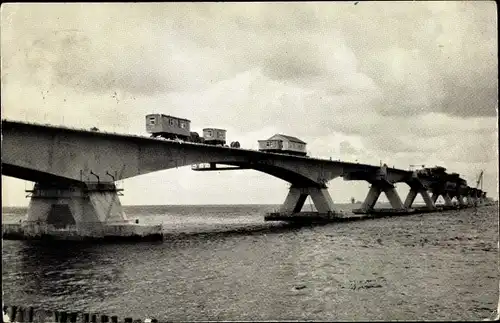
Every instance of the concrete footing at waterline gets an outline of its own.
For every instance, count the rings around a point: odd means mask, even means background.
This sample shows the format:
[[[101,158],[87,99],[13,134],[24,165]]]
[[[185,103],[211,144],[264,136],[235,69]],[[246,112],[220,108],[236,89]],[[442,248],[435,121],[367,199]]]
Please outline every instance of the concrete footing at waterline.
[[[163,230],[162,225],[139,224],[138,220],[128,219],[123,210],[119,198],[122,190],[117,188],[113,182],[108,183],[102,182],[83,182],[78,184],[44,183],[36,183],[33,190],[27,190],[31,199],[25,218],[18,223],[2,223],[2,238],[8,240],[51,240],[86,241],[91,240],[120,241],[163,240]]]
[[[325,223],[338,221],[344,218],[343,214],[339,213],[329,212],[324,213],[318,212],[272,212],[266,214],[264,218],[265,221],[282,221],[294,223]]]
[[[77,226],[67,226],[63,228],[57,228],[53,226],[45,224],[11,223],[2,223],[2,239],[7,240],[54,240],[77,241],[110,241],[114,242],[125,241],[154,241],[163,240],[163,230],[162,225],[142,225],[135,223],[127,223],[83,226],[81,224]]]
[[[362,209],[355,209],[351,211],[355,214],[370,215],[402,215],[411,214],[434,213],[448,211],[453,210],[457,210],[475,208],[479,208],[486,205],[475,206],[473,205],[438,205],[433,208],[430,208],[426,206],[399,209],[387,208],[374,209],[368,210]]]
[[[314,212],[272,212],[265,215],[265,221],[280,221],[301,224],[347,222],[384,217],[432,213],[454,210],[468,209],[476,207],[477,208],[488,205],[475,206],[463,205],[445,206],[447,205],[439,205],[430,210],[427,206],[399,209],[387,208],[373,209],[369,210],[361,209],[356,209],[352,210],[352,214],[348,215],[344,213],[330,212],[326,213]]]

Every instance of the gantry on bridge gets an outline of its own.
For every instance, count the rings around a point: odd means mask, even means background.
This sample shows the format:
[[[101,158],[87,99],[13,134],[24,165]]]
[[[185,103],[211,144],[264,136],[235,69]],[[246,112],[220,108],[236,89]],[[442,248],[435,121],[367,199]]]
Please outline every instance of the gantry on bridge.
[[[55,126],[4,120],[2,124],[2,174],[35,182],[34,188],[30,193],[30,203],[26,217],[20,226],[3,229],[4,233],[16,232],[10,236],[36,238],[47,235],[58,238],[83,238],[161,236],[161,228],[157,226],[148,226],[130,220],[123,212],[115,182],[136,176],[161,170],[193,165],[193,171],[212,171],[253,169],[281,179],[291,184],[288,194],[279,211],[266,216],[266,220],[282,220],[291,221],[304,215],[328,219],[339,217],[327,188],[327,182],[340,176],[345,180],[367,181],[371,186],[361,208],[354,213],[392,212],[404,213],[437,211],[453,207],[452,198],[456,199],[458,207],[480,206],[486,202],[486,192],[469,186],[457,173],[448,174],[444,168],[425,168],[413,171],[391,168],[386,165],[378,166],[273,153],[237,148],[160,140],[150,137],[92,131]],[[382,193],[386,195],[391,205],[391,210],[375,210],[375,204]],[[405,183],[411,188],[403,202],[394,186],[398,183]],[[309,195],[318,211],[311,214],[300,211]],[[425,208],[413,208],[413,202],[419,193],[425,202]],[[439,195],[446,201],[442,207],[435,204]]]

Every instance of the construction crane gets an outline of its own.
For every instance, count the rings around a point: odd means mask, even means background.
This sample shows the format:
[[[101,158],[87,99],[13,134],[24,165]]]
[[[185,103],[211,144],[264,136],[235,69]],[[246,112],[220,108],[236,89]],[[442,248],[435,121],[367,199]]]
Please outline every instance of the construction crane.
[[[478,189],[479,188],[479,184],[482,186],[480,187],[481,191],[482,191],[483,187],[483,176],[484,172],[485,171],[481,170],[477,180],[476,183],[476,189]]]

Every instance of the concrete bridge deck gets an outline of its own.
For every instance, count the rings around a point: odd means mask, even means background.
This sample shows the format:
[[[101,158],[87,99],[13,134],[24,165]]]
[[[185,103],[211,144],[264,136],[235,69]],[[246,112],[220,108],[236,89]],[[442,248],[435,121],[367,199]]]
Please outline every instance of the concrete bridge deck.
[[[2,158],[2,174],[31,181],[42,176],[41,180],[53,179],[80,182],[85,178],[95,181],[95,177],[91,175],[90,171],[98,175],[104,181],[111,179],[107,173],[116,176],[115,181],[159,170],[197,164],[214,162],[221,164],[239,166],[248,166],[252,169],[261,168],[265,170],[266,166],[280,166],[279,162],[294,162],[303,168],[312,165],[325,167],[322,180],[326,181],[348,173],[377,171],[380,167],[371,165],[294,155],[262,152],[257,150],[209,145],[200,143],[182,142],[129,134],[99,131],[16,121],[2,120],[2,127],[5,147],[1,149],[9,154]],[[388,175],[400,178],[411,176],[411,171],[387,167]],[[68,160],[69,157],[86,159],[88,163],[80,169],[68,169],[62,165],[64,161],[69,161],[73,164],[86,164],[81,161]],[[170,153],[168,160],[157,159],[152,161],[148,160],[152,153],[161,153],[162,149]],[[30,152],[24,147],[15,148],[10,146],[11,140],[31,147]],[[30,153],[32,156],[25,156],[25,163],[21,160],[9,162],[21,153]],[[291,179],[282,174],[270,174],[284,180]],[[56,151],[57,148],[70,149],[69,153]],[[97,161],[106,162],[105,167],[98,165]],[[117,152],[126,154],[120,160]],[[108,146],[111,150],[103,151]],[[319,178],[312,178],[313,183]],[[150,165],[154,161],[157,165]]]

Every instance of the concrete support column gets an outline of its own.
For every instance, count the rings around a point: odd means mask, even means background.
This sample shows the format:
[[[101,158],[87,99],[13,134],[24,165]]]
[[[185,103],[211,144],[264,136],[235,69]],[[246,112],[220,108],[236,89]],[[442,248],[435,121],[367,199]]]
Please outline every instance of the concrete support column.
[[[427,207],[427,208],[432,210],[436,208],[435,203],[429,194],[430,193],[426,190],[422,188],[419,192],[421,194],[424,201]]]
[[[418,190],[413,188],[411,188],[405,200],[404,205],[406,208],[410,208],[412,205],[418,193]]]
[[[470,206],[476,206],[477,204],[477,198],[473,196],[467,196],[467,204]]]
[[[445,204],[445,206],[451,206],[453,205],[452,200],[452,199],[447,192],[443,196]]]
[[[298,187],[292,186],[289,191],[284,203],[281,207],[280,210],[281,213],[295,213],[300,212],[308,196],[310,195],[314,204],[316,208],[319,213],[326,213],[334,211],[334,204],[332,198],[328,192],[327,188],[305,187]]]
[[[405,200],[404,207],[409,209],[412,205],[417,195],[420,194],[429,209],[435,209],[435,204],[434,197],[435,196],[431,197],[428,192],[425,188],[421,187],[422,188],[411,188]]]
[[[374,207],[380,195],[382,190],[378,187],[372,184],[367,195],[363,203],[361,208],[364,210],[372,210]]]
[[[394,187],[395,186],[383,185],[372,184],[366,198],[362,205],[362,209],[366,211],[373,209],[382,191],[384,192],[388,199],[392,207],[392,208],[400,210],[401,209],[406,209],[398,194]],[[409,198],[412,199],[412,197]]]
[[[399,195],[394,187],[391,187],[384,189],[384,193],[385,193],[393,209],[405,209],[404,205],[399,196]]]
[[[308,195],[305,191],[304,193],[302,188],[294,187],[292,186],[289,191],[284,203],[280,208],[280,212],[287,213],[293,213],[300,212],[307,198]]]
[[[116,187],[113,183],[88,184],[76,185],[61,185],[37,183],[31,193],[31,198],[27,214],[22,224],[28,231],[35,230],[40,227],[52,227],[59,229],[70,227],[74,227],[80,230],[97,230],[105,224],[113,224],[128,223],[128,220],[123,212],[121,204],[119,200]]]
[[[333,212],[334,210],[334,204],[332,199],[326,188],[310,188],[309,193],[318,212],[320,213],[324,213]]]
[[[444,205],[447,206],[452,206],[453,204],[452,199],[448,193],[441,193],[433,192],[432,195],[431,199],[434,203],[434,206],[439,196],[442,196],[444,200]]]

